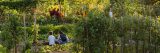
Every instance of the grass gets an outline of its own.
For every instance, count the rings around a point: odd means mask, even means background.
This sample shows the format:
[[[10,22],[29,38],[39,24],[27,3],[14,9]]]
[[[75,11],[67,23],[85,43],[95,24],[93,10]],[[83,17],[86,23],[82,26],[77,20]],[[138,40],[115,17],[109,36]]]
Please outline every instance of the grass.
[[[6,48],[4,48],[0,43],[0,53],[6,53]]]

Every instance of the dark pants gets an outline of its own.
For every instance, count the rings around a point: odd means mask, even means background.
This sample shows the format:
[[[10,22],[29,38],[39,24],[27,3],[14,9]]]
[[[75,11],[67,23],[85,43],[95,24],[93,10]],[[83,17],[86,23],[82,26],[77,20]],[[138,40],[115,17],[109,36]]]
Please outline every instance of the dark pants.
[[[49,42],[44,42],[43,45],[47,45],[51,46],[53,45],[49,45]]]
[[[49,42],[44,42],[43,45],[49,45]]]
[[[59,40],[55,42],[57,43],[55,44],[64,44],[68,42],[66,41]]]

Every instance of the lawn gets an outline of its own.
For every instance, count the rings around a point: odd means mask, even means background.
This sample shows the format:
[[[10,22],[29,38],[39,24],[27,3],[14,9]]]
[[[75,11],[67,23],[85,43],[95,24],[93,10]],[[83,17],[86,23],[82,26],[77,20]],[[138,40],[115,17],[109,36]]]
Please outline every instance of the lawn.
[[[5,52],[6,48],[5,48],[0,44],[0,53],[6,53],[6,50]]]

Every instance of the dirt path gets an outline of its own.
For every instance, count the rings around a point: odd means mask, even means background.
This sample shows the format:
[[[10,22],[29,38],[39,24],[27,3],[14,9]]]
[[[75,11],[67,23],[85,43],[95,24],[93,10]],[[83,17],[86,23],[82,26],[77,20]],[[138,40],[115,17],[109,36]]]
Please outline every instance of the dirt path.
[[[53,53],[70,53],[67,51],[53,51],[55,52],[50,52]]]

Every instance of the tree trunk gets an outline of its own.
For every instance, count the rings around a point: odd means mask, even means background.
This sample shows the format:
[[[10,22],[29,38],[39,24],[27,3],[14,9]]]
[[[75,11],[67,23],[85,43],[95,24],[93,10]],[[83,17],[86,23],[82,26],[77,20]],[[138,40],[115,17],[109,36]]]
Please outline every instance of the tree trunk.
[[[126,36],[122,37],[122,46],[121,44],[122,48],[122,53],[126,53],[125,50],[126,49],[125,46],[125,37]]]
[[[15,50],[14,48],[15,52],[16,53],[17,53],[17,44],[15,44]]]
[[[146,53],[150,53],[150,47],[151,49],[150,44],[151,46],[150,41],[150,35],[152,34],[149,34],[148,46],[148,52]]]
[[[143,45],[142,50],[143,52],[141,53],[145,53],[145,41],[143,41]]]
[[[112,53],[116,53],[116,48],[115,43],[117,42],[113,41],[113,49]]]
[[[131,53],[135,53],[133,52],[134,50],[133,45],[135,44],[131,44],[131,46],[130,44],[131,50],[130,49]]]
[[[106,53],[109,53],[109,41],[107,39],[106,44],[107,42]]]
[[[136,53],[139,53],[139,47],[138,46],[139,42],[140,41],[136,40]]]
[[[107,35],[107,41],[105,41],[107,45],[106,46],[106,53],[109,53],[109,35]]]
[[[123,44],[123,53],[126,53],[126,37],[124,35]]]
[[[121,53],[123,53],[123,38],[121,38]]]
[[[154,47],[155,52],[153,53],[157,53],[157,45],[155,43],[155,49]]]
[[[129,49],[130,52],[128,53],[133,53],[133,38],[132,37],[133,33],[132,35],[133,31],[131,27],[130,36],[129,44],[130,50]]]

